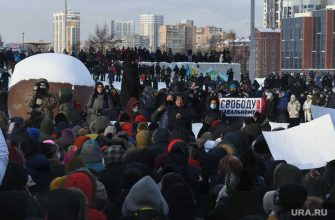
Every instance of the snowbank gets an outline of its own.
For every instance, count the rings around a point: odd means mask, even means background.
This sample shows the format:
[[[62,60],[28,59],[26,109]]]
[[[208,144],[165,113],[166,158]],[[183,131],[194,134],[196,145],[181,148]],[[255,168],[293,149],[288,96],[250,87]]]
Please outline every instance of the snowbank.
[[[9,87],[11,87],[23,80],[35,79],[44,78],[50,82],[61,83],[69,83],[73,85],[88,86],[94,86],[95,84],[88,70],[82,62],[76,58],[68,55],[51,53],[43,53],[45,54],[40,54],[29,57],[23,60],[16,65]]]

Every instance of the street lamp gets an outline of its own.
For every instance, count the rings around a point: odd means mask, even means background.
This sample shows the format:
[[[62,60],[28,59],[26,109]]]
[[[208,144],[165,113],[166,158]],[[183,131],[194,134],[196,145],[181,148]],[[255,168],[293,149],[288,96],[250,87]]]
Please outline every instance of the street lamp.
[[[22,49],[24,52],[24,38],[25,32],[22,32]]]

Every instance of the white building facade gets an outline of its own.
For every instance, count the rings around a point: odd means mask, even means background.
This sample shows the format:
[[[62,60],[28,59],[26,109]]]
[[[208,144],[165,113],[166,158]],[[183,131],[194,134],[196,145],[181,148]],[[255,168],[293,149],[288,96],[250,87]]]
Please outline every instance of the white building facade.
[[[281,18],[292,18],[295,14],[308,12],[325,8],[327,7],[325,6],[334,4],[335,0],[264,0],[264,16],[263,23],[264,27],[273,29],[281,27]]]
[[[164,18],[162,15],[150,14],[143,14],[145,15],[140,15],[140,36],[144,36],[149,37],[149,50],[153,51],[156,50],[156,49],[159,44],[159,29],[164,23]]]
[[[135,21],[133,20],[124,20],[122,21],[112,21],[111,24],[111,32],[114,39],[117,39],[122,40],[122,46],[127,47],[134,47],[135,45]]]
[[[65,11],[59,12],[53,14],[53,43],[54,51],[57,53],[61,53],[65,50],[70,54],[73,52],[77,54],[79,52],[80,46],[80,13],[72,10],[68,10],[67,13],[67,26],[66,31],[64,27],[65,25]],[[65,41],[65,35],[66,37],[66,44]]]

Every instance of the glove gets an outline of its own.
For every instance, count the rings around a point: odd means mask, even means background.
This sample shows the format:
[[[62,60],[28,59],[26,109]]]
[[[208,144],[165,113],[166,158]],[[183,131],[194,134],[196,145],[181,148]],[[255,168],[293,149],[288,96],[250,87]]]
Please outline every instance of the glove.
[[[37,93],[38,87],[36,84],[33,88],[33,93]]]
[[[38,105],[41,105],[43,101],[42,99],[38,98],[36,101],[37,106]]]

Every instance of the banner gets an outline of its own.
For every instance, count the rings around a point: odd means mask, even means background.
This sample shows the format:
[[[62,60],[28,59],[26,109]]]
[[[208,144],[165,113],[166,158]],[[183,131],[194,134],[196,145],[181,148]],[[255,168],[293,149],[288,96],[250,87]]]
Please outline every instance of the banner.
[[[199,73],[203,73],[204,76],[208,73],[214,81],[218,80],[218,79],[227,81],[229,79],[228,78],[224,76],[230,68],[232,68],[234,72],[234,79],[238,81],[240,81],[241,77],[241,65],[238,63],[209,63],[201,62],[197,63],[193,62],[174,62],[170,63],[164,62],[160,62],[160,66],[170,67],[173,70],[176,65],[180,68],[182,66],[186,67],[187,64],[190,68],[190,69]],[[141,62],[139,63],[148,66],[156,65],[157,62]]]
[[[331,119],[328,114],[310,122],[301,124],[300,125],[287,130],[267,132],[263,132],[264,137],[268,145],[274,160],[284,160],[288,163],[296,166],[300,169],[310,169],[319,168],[325,166],[327,162],[335,159],[335,149],[334,145],[335,141],[335,131]]]
[[[262,98],[220,98],[220,104],[219,109],[228,117],[251,117],[257,112],[262,112],[262,110],[265,106],[265,105]]]

